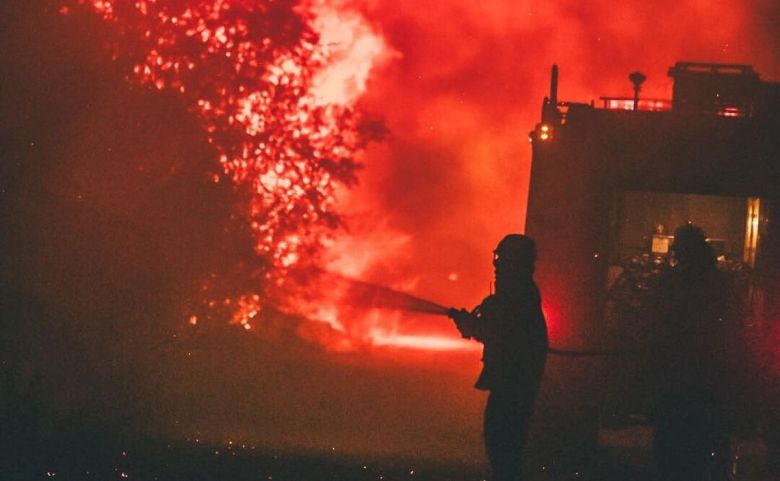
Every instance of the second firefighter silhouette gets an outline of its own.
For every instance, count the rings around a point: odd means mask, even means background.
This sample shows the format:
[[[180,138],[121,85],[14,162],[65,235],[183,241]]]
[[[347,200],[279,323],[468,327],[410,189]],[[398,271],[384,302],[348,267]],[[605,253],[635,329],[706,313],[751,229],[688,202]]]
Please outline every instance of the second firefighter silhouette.
[[[699,227],[689,224],[678,228],[671,248],[676,264],[662,274],[654,301],[657,318],[656,327],[660,345],[665,347],[656,354],[659,362],[656,384],[656,400],[654,452],[660,478],[664,481],[698,481],[703,479],[709,463],[713,479],[725,480],[730,451],[729,436],[731,416],[728,400],[733,394],[730,383],[730,364],[737,353],[733,335],[729,334],[728,306],[730,302],[727,280],[717,267],[716,256],[703,231]]]
[[[492,481],[518,481],[521,476],[521,458],[535,399],[540,383],[546,358],[548,344],[546,324],[541,308],[541,298],[533,277],[536,254],[535,244],[530,238],[519,234],[510,234],[500,241],[494,252],[495,285],[496,293],[489,296],[471,312],[451,309],[449,313],[463,337],[475,339],[483,344],[483,367],[475,388],[490,391],[484,415],[484,435],[486,450],[493,471]]]

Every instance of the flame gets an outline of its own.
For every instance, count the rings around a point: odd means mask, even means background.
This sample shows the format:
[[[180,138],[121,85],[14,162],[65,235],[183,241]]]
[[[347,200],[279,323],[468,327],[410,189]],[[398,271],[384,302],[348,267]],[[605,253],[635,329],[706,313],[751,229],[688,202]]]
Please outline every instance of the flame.
[[[312,94],[317,104],[322,105],[335,104],[352,106],[366,90],[366,85],[372,70],[378,60],[387,58],[390,51],[383,38],[372,30],[361,15],[354,11],[336,9],[322,2],[314,8],[315,16],[313,23],[314,29],[320,34],[320,42],[330,60],[314,77]]]
[[[106,0],[75,0],[74,6],[87,7],[114,27],[117,35],[112,46],[118,57],[134,60],[131,81],[153,89],[177,92],[192,111],[216,152],[219,171],[210,176],[215,184],[227,177],[246,201],[236,207],[238,215],[250,228],[258,261],[253,277],[263,283],[259,291],[234,295],[221,304],[211,299],[203,303],[208,307],[232,307],[230,322],[251,331],[261,317],[263,298],[274,296],[269,291],[284,284],[286,275],[304,258],[311,260],[328,240],[340,220],[335,207],[337,186],[355,183],[355,156],[367,140],[358,130],[360,118],[353,107],[365,90],[369,75],[387,50],[383,38],[372,29],[361,15],[347,8],[330,6],[323,2],[307,3],[252,0],[202,0],[181,3],[152,0],[117,2]],[[190,326],[198,325],[198,315],[188,316]],[[66,5],[59,12],[68,16],[73,10]],[[324,320],[331,326],[338,326],[337,319]]]
[[[753,63],[768,79],[777,77],[776,51],[765,48],[773,33],[755,22],[757,3],[750,2],[712,8],[699,1],[665,3],[672,8],[658,9],[645,2],[576,4],[530,3],[510,8],[506,2],[381,2],[229,0],[146,1],[64,0],[63,14],[73,15],[78,5],[88,8],[118,31],[112,50],[124,62],[132,62],[132,82],[154,89],[178,93],[202,126],[217,155],[211,178],[249,194],[235,214],[251,228],[256,257],[269,262],[253,272],[255,283],[228,294],[233,301],[259,293],[264,306],[251,325],[260,328],[268,294],[289,273],[325,250],[344,253],[342,261],[326,268],[439,300],[473,305],[488,288],[490,265],[481,258],[505,232],[522,230],[530,155],[517,138],[538,120],[538,105],[549,86],[548,66],[555,61],[562,67],[561,95],[570,101],[631,93],[624,74],[638,67],[648,74],[646,98],[667,98],[671,92],[665,69],[676,59],[687,58],[729,63]],[[382,113],[395,141],[368,152],[360,186],[350,191],[352,202],[391,219],[370,229],[351,229],[350,241],[333,234],[344,208],[343,192],[355,179],[355,160],[364,144],[355,107],[359,100],[361,107]],[[357,345],[369,338],[371,315],[346,308],[335,298],[306,309],[324,327]],[[371,79],[379,63],[396,55],[388,44],[404,52],[402,67],[384,73],[381,83]],[[555,305],[547,309],[553,339],[563,328],[563,299],[551,299]],[[251,36],[248,15],[269,28],[264,35]],[[234,301],[224,320],[241,319]],[[388,315],[381,325],[392,334],[395,320]],[[219,308],[225,295],[204,293]],[[210,316],[197,312],[197,327],[203,326]],[[229,275],[208,281],[210,289],[224,282]],[[654,21],[661,10],[672,16],[664,21]],[[423,281],[409,272],[426,272]],[[385,236],[386,245],[372,239]],[[377,24],[387,31],[386,41]]]
[[[246,330],[251,330],[253,325],[252,323],[256,320],[261,312],[262,308],[260,301],[260,297],[257,293],[250,295],[243,295],[238,298],[235,303],[237,306],[234,312],[230,323],[242,326]]]
[[[376,65],[394,54],[360,13],[340,5],[318,1],[268,13],[271,2],[243,0],[196,0],[181,6],[155,0],[117,3],[106,0],[76,0],[76,5],[87,5],[120,32],[119,39],[130,40],[126,56],[139,59],[132,68],[134,82],[154,89],[175,91],[187,102],[216,151],[220,172],[209,176],[214,183],[228,178],[237,190],[250,192],[247,203],[236,207],[252,230],[255,255],[270,260],[270,268],[259,271],[265,292],[246,292],[226,297],[206,296],[205,307],[214,311],[230,310],[229,322],[250,332],[261,324],[269,286],[286,286],[285,306],[321,325],[299,328],[299,334],[337,352],[351,351],[368,345],[440,350],[471,350],[473,346],[454,337],[425,337],[399,331],[399,313],[345,307],[347,291],[322,287],[316,299],[300,294],[312,288],[304,285],[294,295],[287,277],[305,258],[308,264],[321,247],[327,247],[326,268],[360,278],[405,250],[412,237],[384,228],[367,240],[345,235],[334,237],[332,228],[337,225],[337,190],[354,182],[354,157],[365,141],[359,133],[354,106],[366,89],[369,78]],[[302,31],[293,43],[282,39],[291,26]],[[405,290],[414,289],[416,278],[392,286]],[[220,280],[214,274],[203,290],[207,294]],[[202,316],[192,314],[187,318],[190,326],[199,326]],[[267,23],[259,33],[255,23]],[[60,13],[71,14],[66,5]]]
[[[298,294],[293,300],[295,307],[310,319],[327,327],[305,329],[305,337],[334,352],[352,352],[370,347],[441,351],[470,352],[480,348],[479,344],[462,340],[451,321],[442,316],[435,317],[410,311],[417,310],[404,295],[418,290],[420,279],[415,273],[403,277],[395,273],[396,281],[389,287],[378,281],[376,285],[361,285],[357,290],[352,280],[387,279],[389,270],[405,263],[413,238],[391,227],[386,219],[360,211],[350,211],[354,216],[350,231],[337,234],[325,251],[324,265],[328,271],[308,279],[306,286],[297,290]],[[383,291],[386,287],[391,289],[399,296],[391,301],[371,289]],[[420,332],[420,326],[438,325],[436,332]],[[360,288],[368,287],[369,296],[361,295]],[[346,203],[352,200],[347,196]]]

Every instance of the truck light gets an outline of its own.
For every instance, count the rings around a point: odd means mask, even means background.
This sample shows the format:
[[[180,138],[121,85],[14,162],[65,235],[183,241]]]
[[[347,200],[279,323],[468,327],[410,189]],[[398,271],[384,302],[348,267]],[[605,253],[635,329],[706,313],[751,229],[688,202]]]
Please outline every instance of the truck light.
[[[551,126],[547,124],[542,124],[539,128],[539,139],[543,141],[546,141],[552,139],[552,137],[553,131]]]

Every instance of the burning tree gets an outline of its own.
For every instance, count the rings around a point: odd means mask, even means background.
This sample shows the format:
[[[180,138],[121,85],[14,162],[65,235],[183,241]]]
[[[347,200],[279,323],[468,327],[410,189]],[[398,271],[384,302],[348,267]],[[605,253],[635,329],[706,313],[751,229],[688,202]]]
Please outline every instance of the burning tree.
[[[380,39],[353,17],[338,19],[339,12],[320,4],[303,3],[297,0],[74,0],[59,11],[65,15],[77,10],[91,10],[110,26],[113,58],[131,65],[130,81],[153,89],[176,92],[198,120],[216,154],[213,182],[231,181],[237,196],[235,219],[249,228],[255,256],[243,269],[252,285],[249,293],[214,294],[223,279],[215,274],[204,286],[207,306],[232,309],[232,321],[250,330],[263,302],[278,296],[277,290],[287,275],[302,259],[313,260],[340,221],[334,206],[334,190],[354,183],[357,166],[355,155],[369,139],[354,106],[372,63],[384,47]],[[196,324],[199,317],[192,316],[189,323]]]

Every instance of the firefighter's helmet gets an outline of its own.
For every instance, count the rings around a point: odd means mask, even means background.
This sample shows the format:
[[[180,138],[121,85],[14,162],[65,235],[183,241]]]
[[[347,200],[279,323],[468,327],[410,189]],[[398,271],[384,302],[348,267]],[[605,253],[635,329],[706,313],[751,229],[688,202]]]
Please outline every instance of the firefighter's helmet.
[[[706,235],[701,228],[691,223],[689,223],[680,227],[676,230],[674,240],[671,248],[678,263],[685,265],[696,265],[707,266],[714,265],[716,261],[713,249],[706,241]]]
[[[531,238],[521,234],[509,234],[500,241],[494,251],[494,264],[507,262],[513,264],[522,263],[533,264],[536,259],[536,247],[534,242]]]

